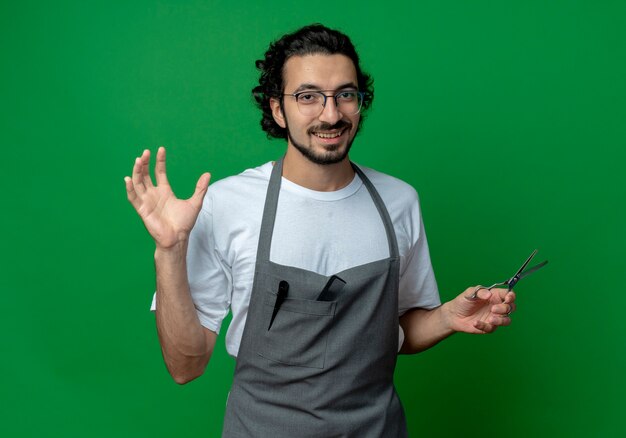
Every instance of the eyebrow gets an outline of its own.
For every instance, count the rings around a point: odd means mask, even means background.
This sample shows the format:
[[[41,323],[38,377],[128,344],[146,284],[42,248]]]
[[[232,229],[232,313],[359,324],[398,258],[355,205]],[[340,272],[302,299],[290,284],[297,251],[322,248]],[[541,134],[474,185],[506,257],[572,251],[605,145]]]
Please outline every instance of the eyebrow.
[[[342,84],[333,90],[323,90],[318,86],[314,84],[306,83],[302,84],[295,90],[294,90],[292,94],[298,93],[298,92],[306,90],[325,91],[337,91],[350,88],[357,89],[357,85],[352,82]]]

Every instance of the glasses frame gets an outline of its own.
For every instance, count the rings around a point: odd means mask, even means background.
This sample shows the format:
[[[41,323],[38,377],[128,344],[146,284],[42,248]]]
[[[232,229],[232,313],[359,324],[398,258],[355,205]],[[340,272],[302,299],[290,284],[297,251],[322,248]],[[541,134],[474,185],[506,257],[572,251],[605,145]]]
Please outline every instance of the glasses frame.
[[[360,113],[367,93],[362,91],[347,89],[338,91],[334,90],[307,90],[289,94],[285,93],[281,96],[289,96],[295,98],[297,107],[300,113],[305,116],[309,116],[313,117],[314,115],[303,114],[299,104],[298,105],[298,100],[301,95],[306,94],[314,93],[323,95],[323,100],[320,111],[314,116],[319,116],[325,108],[327,101],[327,99],[332,97],[335,103],[335,107],[339,110],[339,106],[337,100],[338,96],[343,93],[348,92],[356,92],[358,96],[359,100],[359,105],[358,109],[355,113],[347,114],[345,115],[355,115]],[[324,94],[328,92],[336,94],[329,95]]]

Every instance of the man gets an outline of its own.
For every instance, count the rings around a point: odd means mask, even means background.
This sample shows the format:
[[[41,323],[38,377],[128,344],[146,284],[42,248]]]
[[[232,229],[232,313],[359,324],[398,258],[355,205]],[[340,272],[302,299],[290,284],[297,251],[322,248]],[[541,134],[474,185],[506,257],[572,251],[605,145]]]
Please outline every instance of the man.
[[[397,353],[415,353],[428,348],[455,332],[488,333],[510,322],[509,314],[515,309],[514,292],[470,288],[441,306],[415,191],[398,179],[351,164],[348,154],[365,112],[373,100],[372,80],[360,68],[358,56],[348,36],[320,25],[311,25],[276,40],[256,66],[261,70],[259,85],[253,91],[263,115],[261,124],[268,136],[288,139],[285,157],[209,186],[209,174],[202,175],[190,200],[177,200],[167,182],[164,148],[158,150],[155,169],[156,187],[149,176],[149,150],[136,159],[131,178],[125,177],[127,194],[156,243],[157,292],[155,305],[158,333],[167,368],[177,383],[186,383],[202,374],[210,358],[221,323],[229,310],[234,314],[226,337],[227,351],[238,359],[226,414],[223,436],[296,437],[406,437],[405,417],[392,382]]]

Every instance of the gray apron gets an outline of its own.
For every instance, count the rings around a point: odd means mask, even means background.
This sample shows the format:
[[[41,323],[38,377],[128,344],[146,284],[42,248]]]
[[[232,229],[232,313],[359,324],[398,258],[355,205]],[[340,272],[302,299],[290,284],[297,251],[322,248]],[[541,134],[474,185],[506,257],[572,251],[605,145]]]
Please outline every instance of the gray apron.
[[[254,279],[247,319],[237,359],[233,383],[226,409],[223,437],[245,437],[280,438],[309,437],[323,438],[344,437],[407,437],[404,413],[393,384],[398,342],[398,304],[399,258],[396,237],[391,220],[382,200],[372,184],[357,166],[352,165],[368,190],[384,224],[389,246],[389,258],[353,267],[331,276],[325,276],[308,270],[272,263],[269,258],[282,174],[282,159],[274,165],[268,187],[261,226]]]

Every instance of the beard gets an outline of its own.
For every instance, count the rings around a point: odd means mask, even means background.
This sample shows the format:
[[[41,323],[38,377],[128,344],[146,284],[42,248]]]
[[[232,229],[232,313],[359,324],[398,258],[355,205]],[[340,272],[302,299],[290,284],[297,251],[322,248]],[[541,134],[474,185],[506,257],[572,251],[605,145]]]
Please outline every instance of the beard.
[[[291,143],[305,158],[314,163],[320,165],[328,165],[335,164],[342,161],[347,157],[355,137],[356,137],[356,131],[353,137],[349,140],[345,148],[341,150],[342,144],[330,145],[324,145],[324,152],[317,152],[311,147],[297,142],[292,135],[286,117],[285,121],[288,137]],[[306,133],[310,135],[315,131],[323,130],[344,129],[348,131],[352,128],[352,123],[340,120],[336,124],[332,125],[325,123],[319,125],[308,129]]]

